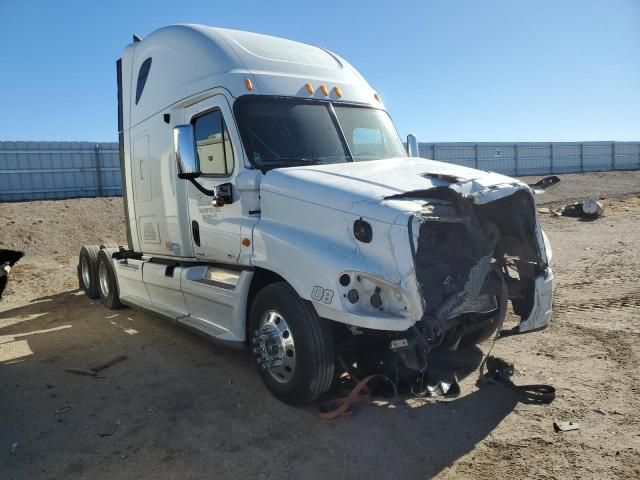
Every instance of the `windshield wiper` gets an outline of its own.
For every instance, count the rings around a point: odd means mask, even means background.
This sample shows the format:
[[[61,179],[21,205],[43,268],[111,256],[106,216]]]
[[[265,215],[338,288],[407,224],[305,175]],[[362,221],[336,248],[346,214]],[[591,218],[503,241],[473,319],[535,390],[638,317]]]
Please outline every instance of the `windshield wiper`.
[[[282,159],[282,158],[275,162],[267,162],[262,165],[263,170],[264,169],[283,168],[290,167],[310,165],[318,165],[323,163],[322,161],[313,159],[302,159],[298,158]]]
[[[282,168],[313,165],[320,165],[340,163],[344,163],[350,161],[348,158],[335,156],[333,157],[311,158],[277,158],[276,161],[263,163],[259,168],[265,173],[269,170],[276,168]]]

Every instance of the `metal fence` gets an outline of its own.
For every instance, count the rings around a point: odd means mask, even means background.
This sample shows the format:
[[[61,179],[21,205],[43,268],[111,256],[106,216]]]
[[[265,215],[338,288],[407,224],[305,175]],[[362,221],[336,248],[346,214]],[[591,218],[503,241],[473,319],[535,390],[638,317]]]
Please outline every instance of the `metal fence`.
[[[0,145],[0,201],[54,199],[78,197],[117,196],[122,195],[118,144],[114,142],[58,142],[36,141],[2,141]]]
[[[118,196],[122,194],[119,160],[118,144],[114,142],[21,142],[5,141],[0,143],[0,201],[9,201],[104,196]],[[494,171],[510,175],[540,175],[558,173],[640,169],[640,142],[619,142],[521,143],[419,143],[420,156],[475,168]]]
[[[422,157],[515,176],[618,170],[629,170],[640,169],[640,142],[556,142],[552,143],[534,142],[521,142],[517,143],[419,143],[420,156]]]

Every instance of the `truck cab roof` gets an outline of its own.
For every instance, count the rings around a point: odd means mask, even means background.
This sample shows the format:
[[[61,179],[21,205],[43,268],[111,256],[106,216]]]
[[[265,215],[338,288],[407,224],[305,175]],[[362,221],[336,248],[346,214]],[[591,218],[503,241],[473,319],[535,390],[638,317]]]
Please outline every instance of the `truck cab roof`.
[[[135,125],[168,107],[216,87],[224,88],[234,97],[249,94],[257,94],[338,100],[382,107],[378,95],[361,75],[346,61],[330,51],[307,44],[262,34],[190,24],[180,24],[161,28],[153,32],[140,42],[131,43],[124,52],[123,64],[131,67],[130,72],[122,72],[130,75],[131,94],[130,111],[124,112],[125,129]]]

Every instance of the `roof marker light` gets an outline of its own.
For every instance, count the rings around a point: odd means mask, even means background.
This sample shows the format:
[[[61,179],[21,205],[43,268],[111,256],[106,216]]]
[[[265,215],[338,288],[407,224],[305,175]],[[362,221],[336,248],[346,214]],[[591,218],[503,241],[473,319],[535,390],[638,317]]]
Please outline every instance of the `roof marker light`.
[[[245,78],[244,82],[246,87],[249,91],[251,91],[253,90],[253,86],[251,80],[249,78]]]
[[[374,95],[375,99],[379,102],[381,102],[381,99],[379,95],[377,94],[379,93],[374,93]]]
[[[323,96],[328,96],[328,90],[325,85],[321,85],[320,88],[321,92],[325,95]]]
[[[305,86],[307,90],[310,94],[313,94],[314,92],[313,86],[309,83],[306,83]]]
[[[333,89],[337,97],[341,98],[342,96],[342,92],[340,88],[341,87],[335,86],[334,89]]]

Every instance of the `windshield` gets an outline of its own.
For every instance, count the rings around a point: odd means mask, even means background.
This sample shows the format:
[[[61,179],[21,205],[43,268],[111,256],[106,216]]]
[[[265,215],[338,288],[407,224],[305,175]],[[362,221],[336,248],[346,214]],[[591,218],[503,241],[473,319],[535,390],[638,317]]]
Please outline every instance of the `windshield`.
[[[404,148],[387,113],[378,109],[318,101],[278,97],[248,96],[238,100],[236,112],[241,136],[249,158],[253,165],[262,170],[281,167],[381,159],[406,156]]]

